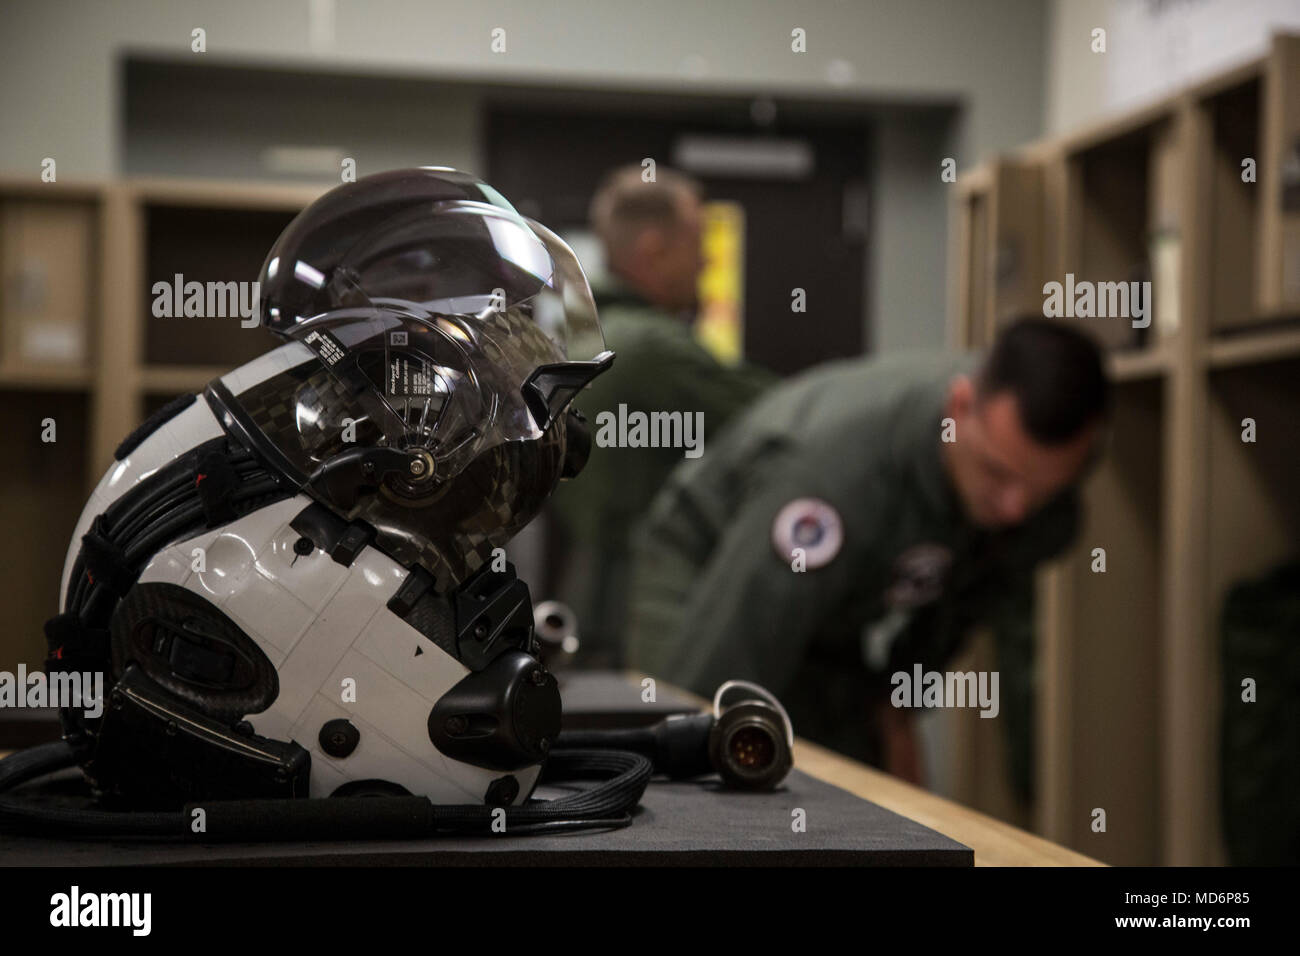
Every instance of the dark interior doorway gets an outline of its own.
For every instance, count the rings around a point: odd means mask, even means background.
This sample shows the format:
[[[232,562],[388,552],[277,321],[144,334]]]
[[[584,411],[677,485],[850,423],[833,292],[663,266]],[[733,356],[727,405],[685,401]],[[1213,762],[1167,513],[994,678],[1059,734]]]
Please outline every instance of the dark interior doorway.
[[[606,170],[650,157],[671,167],[675,145],[685,136],[773,137],[805,143],[813,159],[809,172],[797,178],[691,172],[703,183],[708,198],[738,202],[745,211],[744,350],[747,359],[786,375],[827,360],[867,351],[864,276],[866,257],[865,184],[869,130],[865,119],[789,120],[757,132],[750,117],[750,101],[666,103],[628,94],[625,103],[610,102],[616,94],[608,94],[596,109],[589,104],[486,103],[483,141],[487,178],[523,211],[558,230],[585,226],[588,201]],[[791,312],[792,289],[805,289],[808,311]]]

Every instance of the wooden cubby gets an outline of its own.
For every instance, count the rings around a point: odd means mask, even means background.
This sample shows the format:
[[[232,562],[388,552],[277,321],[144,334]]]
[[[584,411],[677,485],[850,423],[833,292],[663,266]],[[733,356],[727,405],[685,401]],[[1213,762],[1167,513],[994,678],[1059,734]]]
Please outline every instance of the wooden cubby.
[[[960,266],[957,340],[978,347],[991,342],[998,328],[1018,315],[1041,310],[1045,264],[1043,249],[1043,171],[1039,164],[1014,160],[999,161],[960,181]]]
[[[117,443],[149,409],[178,394],[200,390],[207,382],[273,347],[276,341],[261,328],[241,328],[240,318],[158,318],[152,313],[154,283],[172,283],[178,271],[188,281],[255,281],[271,244],[296,213],[324,191],[324,187],[234,182],[141,179],[106,185],[106,259],[116,275],[133,277],[107,288],[101,320],[108,334],[98,356],[96,412],[92,434],[92,458],[106,468]]]
[[[234,368],[271,349],[277,343],[272,333],[260,327],[244,328],[239,315],[203,317],[158,316],[153,308],[155,283],[163,283],[172,290],[179,274],[183,283],[231,282],[236,277],[252,276],[246,282],[255,282],[270,247],[295,214],[290,210],[237,209],[149,202],[143,208],[145,235],[144,301],[150,305],[145,319],[144,360],[147,367],[220,365]],[[177,297],[159,289],[169,300]]]
[[[987,344],[1000,240],[997,216],[985,215],[980,236],[971,233],[978,209],[1000,208],[998,167],[1042,168],[1038,210],[1020,212],[1021,221],[1042,222],[1042,280],[1152,280],[1152,325],[1142,333],[1114,320],[1078,320],[1106,345],[1116,404],[1109,453],[1085,484],[1086,521],[1072,551],[1040,572],[1036,606],[1039,692],[1034,819],[1042,835],[1114,864],[1219,864],[1226,861],[1220,817],[1220,616],[1229,590],[1300,553],[1300,449],[1295,426],[1300,408],[1300,178],[1294,174],[1300,131],[1300,37],[1275,36],[1268,54],[1141,110],[1059,139],[1036,143],[971,173],[957,191],[952,224],[961,244],[954,255],[953,342],[961,347]],[[1242,159],[1256,158],[1258,183],[1242,181]],[[1091,571],[1094,547],[1106,548],[1106,574]],[[1256,420],[1257,442],[1242,442],[1242,418]],[[1094,832],[1091,814],[1098,807],[1107,810],[1107,831]],[[1034,203],[1033,189],[1021,189],[1019,202]]]
[[[43,622],[58,611],[57,587],[72,532],[89,493],[110,464],[117,444],[149,413],[178,394],[200,390],[209,381],[276,344],[263,330],[239,328],[239,319],[153,317],[153,284],[182,273],[187,281],[255,281],[269,247],[294,214],[322,192],[322,187],[164,180],[69,184],[0,179],[0,407],[0,428],[13,439],[0,469],[0,522],[29,549],[8,573],[9,624],[0,646],[0,669],[11,670],[20,662],[37,669],[45,660]],[[82,346],[74,361],[36,361],[22,351],[25,325],[77,324]],[[16,271],[60,276],[41,296],[18,288]],[[48,417],[56,420],[56,442],[41,441],[41,423]]]
[[[1160,596],[1163,571],[1161,493],[1164,391],[1159,378],[1118,382],[1108,452],[1084,485],[1084,521],[1073,550],[1044,575],[1039,600],[1041,663],[1039,712],[1046,764],[1039,768],[1043,814],[1050,817],[1059,839],[1113,864],[1138,865],[1155,859],[1159,849],[1159,695],[1159,637],[1164,627]],[[1106,832],[1091,830],[1095,807],[1107,811]],[[1094,570],[1104,556],[1105,571]]]
[[[1149,135],[1146,130],[1082,151],[1068,160],[1072,189],[1067,213],[1070,217],[1065,273],[1074,276],[1075,283],[1141,280],[1148,279],[1146,231],[1147,218]],[[1128,321],[1097,317],[1079,322],[1093,328],[1096,335],[1109,345],[1135,345],[1136,333]]]
[[[0,467],[0,523],[11,542],[9,559],[5,563],[5,638],[0,644],[0,670],[13,673],[20,661],[30,670],[42,668],[46,657],[43,623],[57,612],[58,589],[68,545],[86,498],[89,407],[90,398],[85,389],[6,388],[0,394],[0,432],[6,436],[5,454]],[[46,419],[54,421],[54,442],[44,441]]]
[[[97,311],[99,198],[94,190],[50,184],[30,183],[0,192],[0,385],[69,388],[86,387],[95,343],[95,316]]]
[[[1051,280],[1066,284],[1070,275],[1075,283],[1151,283],[1151,301],[1147,303],[1149,326],[1136,328],[1132,316],[1138,304],[1128,297],[1128,316],[1100,316],[1102,296],[1098,291],[1095,316],[1073,319],[1110,348],[1136,348],[1153,345],[1158,334],[1169,332],[1172,317],[1166,308],[1164,328],[1157,320],[1158,300],[1170,292],[1166,251],[1160,245],[1175,240],[1179,230],[1177,197],[1178,175],[1176,126],[1171,113],[1159,112],[1120,129],[1064,145],[1056,162],[1063,167],[1054,180],[1059,184],[1055,200],[1061,211],[1056,264]]]
[[[1211,255],[1210,294],[1211,327],[1214,331],[1247,326],[1255,322],[1259,307],[1256,263],[1260,261],[1260,209],[1263,204],[1260,184],[1243,180],[1243,160],[1260,158],[1260,134],[1261,78],[1257,75],[1202,100],[1199,107],[1206,112],[1212,133],[1208,184]]]
[[[1212,617],[1218,621],[1228,589],[1242,579],[1257,577],[1286,559],[1300,556],[1300,445],[1296,421],[1300,375],[1300,356],[1213,368],[1210,373],[1207,434],[1209,473],[1208,482],[1209,510],[1207,589]],[[1255,442],[1244,441],[1245,419],[1254,420]]]
[[[0,670],[13,672],[19,663],[40,669],[46,657],[43,622],[57,611],[57,591],[68,543],[88,490],[89,428],[95,351],[98,342],[101,271],[102,194],[96,187],[36,181],[0,184],[0,430],[7,438],[6,454],[0,464],[0,521],[13,542],[20,542],[25,550],[6,563],[6,638],[0,642]],[[53,421],[53,441],[47,441],[46,421]]]

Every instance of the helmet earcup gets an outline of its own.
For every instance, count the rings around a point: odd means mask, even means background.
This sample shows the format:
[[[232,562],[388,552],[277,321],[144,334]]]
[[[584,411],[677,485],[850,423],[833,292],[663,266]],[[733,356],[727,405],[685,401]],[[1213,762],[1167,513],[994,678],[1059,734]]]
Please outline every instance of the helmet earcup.
[[[280,692],[276,669],[263,650],[220,609],[195,592],[172,583],[152,582],[135,584],[116,607],[110,624],[113,676],[116,681],[133,661],[156,684],[215,719],[232,722],[270,707]]]

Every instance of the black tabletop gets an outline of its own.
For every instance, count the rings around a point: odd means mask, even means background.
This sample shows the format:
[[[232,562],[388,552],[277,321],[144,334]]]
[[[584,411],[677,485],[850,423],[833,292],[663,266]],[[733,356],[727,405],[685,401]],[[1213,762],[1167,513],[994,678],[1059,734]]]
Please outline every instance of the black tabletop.
[[[181,844],[72,840],[0,835],[0,863],[12,865],[197,864],[278,865],[288,864],[459,865],[506,864],[582,865],[879,865],[972,866],[974,851],[922,825],[795,770],[774,793],[745,793],[724,788],[716,776],[681,782],[655,778],[649,785],[630,826],[620,829],[531,836],[444,837],[418,840],[249,844]],[[617,674],[568,675],[563,682],[566,728],[610,725],[609,714],[622,714],[634,723],[693,708],[683,697],[658,693],[653,704],[642,699],[642,688]],[[74,772],[17,792],[67,801]],[[560,795],[554,788],[539,788],[534,797],[543,799]]]

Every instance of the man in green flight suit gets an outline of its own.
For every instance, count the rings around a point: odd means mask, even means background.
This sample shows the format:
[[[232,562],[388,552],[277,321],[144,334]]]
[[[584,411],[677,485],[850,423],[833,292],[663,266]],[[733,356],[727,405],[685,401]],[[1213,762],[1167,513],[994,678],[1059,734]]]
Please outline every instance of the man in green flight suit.
[[[761,682],[781,698],[801,736],[892,771],[916,759],[907,712],[890,706],[892,675],[943,670],[971,626],[1022,600],[1036,564],[1061,552],[1074,537],[1078,520],[1077,484],[1097,452],[1109,413],[1109,388],[1100,354],[1090,338],[1065,325],[1028,317],[1005,328],[986,357],[917,354],[834,362],[801,375],[768,392],[698,459],[679,466],[657,499],[634,547],[635,570],[627,642],[628,665],[706,696],[728,678]]]
[[[701,189],[691,178],[660,167],[653,181],[646,181],[639,165],[611,171],[599,187],[591,203],[590,222],[603,247],[608,278],[592,282],[607,346],[617,354],[613,366],[579,395],[574,404],[587,417],[594,444],[580,484],[562,485],[552,499],[552,512],[569,541],[568,558],[555,593],[575,610],[582,639],[577,661],[588,666],[618,666],[626,607],[630,533],[676,464],[703,451],[705,437],[711,442],[728,419],[752,402],[775,377],[750,365],[722,366],[692,335],[701,265]],[[662,435],[625,427],[629,419],[653,416],[672,434]]]

